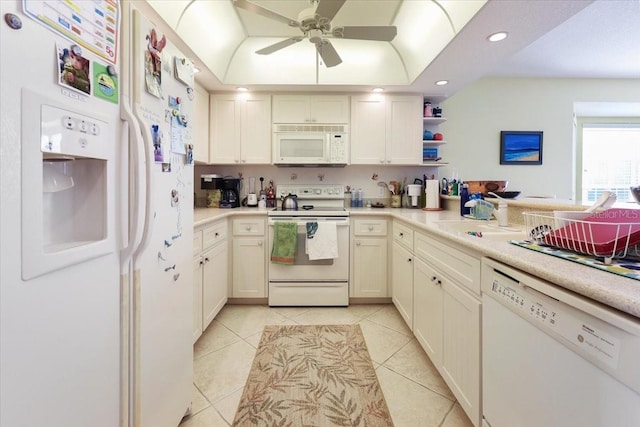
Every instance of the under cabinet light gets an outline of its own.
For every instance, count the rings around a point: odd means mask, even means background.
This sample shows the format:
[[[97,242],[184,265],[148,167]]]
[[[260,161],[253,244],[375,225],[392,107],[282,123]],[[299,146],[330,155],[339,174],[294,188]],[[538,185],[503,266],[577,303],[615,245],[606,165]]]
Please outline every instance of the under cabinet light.
[[[379,93],[384,91],[384,88],[378,87],[377,87],[373,89],[373,92]]]
[[[239,87],[238,86],[237,91],[242,92],[247,92],[248,90],[248,88],[244,87]]]

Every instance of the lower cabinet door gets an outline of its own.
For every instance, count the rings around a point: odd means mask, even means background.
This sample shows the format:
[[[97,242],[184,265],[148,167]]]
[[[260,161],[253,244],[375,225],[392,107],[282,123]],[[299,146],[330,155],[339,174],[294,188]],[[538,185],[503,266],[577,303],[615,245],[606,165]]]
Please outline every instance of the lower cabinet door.
[[[223,241],[202,254],[203,262],[202,304],[203,320],[203,332],[227,301],[228,254],[226,243]]]
[[[194,260],[193,268],[194,272],[193,283],[193,343],[195,343],[202,334],[203,330],[202,313],[203,313],[202,306],[202,294],[203,272],[203,263],[202,256],[196,256]]]
[[[414,265],[414,335],[435,366],[439,367],[442,363],[443,331],[443,301],[442,280],[431,266],[419,259],[416,259]]]
[[[410,329],[413,331],[413,254],[406,249],[394,240],[392,254],[392,300],[394,304]]]
[[[233,239],[233,248],[232,297],[239,298],[262,298],[267,296],[266,275],[266,246],[264,238],[236,238]]]
[[[443,281],[443,358],[441,373],[463,409],[476,426],[481,425],[480,393],[481,389],[480,376],[481,365],[480,352],[480,330],[481,302],[467,293],[451,282]]]
[[[354,241],[353,254],[354,258],[353,265],[354,269],[353,276],[353,297],[389,297],[387,277],[388,247],[387,238],[356,238]]]

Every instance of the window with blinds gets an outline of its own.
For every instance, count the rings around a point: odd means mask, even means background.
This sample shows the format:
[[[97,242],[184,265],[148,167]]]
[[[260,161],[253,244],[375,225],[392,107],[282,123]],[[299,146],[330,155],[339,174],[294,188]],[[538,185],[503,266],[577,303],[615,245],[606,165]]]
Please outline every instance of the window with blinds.
[[[609,190],[616,194],[618,201],[624,201],[635,202],[628,187],[640,185],[640,123],[584,123],[582,127],[582,165],[581,194],[583,202],[592,202],[598,199],[604,190]]]

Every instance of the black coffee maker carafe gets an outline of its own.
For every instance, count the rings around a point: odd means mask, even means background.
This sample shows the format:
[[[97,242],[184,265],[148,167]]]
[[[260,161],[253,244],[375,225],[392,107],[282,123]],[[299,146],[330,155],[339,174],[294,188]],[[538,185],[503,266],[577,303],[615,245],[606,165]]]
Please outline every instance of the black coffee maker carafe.
[[[220,203],[220,208],[233,208],[240,207],[240,179],[236,178],[224,178],[222,188],[222,193]]]

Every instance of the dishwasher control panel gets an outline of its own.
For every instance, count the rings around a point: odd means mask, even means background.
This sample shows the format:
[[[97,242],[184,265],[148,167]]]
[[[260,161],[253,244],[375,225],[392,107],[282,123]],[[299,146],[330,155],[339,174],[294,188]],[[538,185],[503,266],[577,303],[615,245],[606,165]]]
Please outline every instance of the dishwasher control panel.
[[[492,281],[491,291],[496,297],[507,305],[518,309],[522,313],[526,314],[531,318],[540,323],[546,324],[550,327],[555,327],[558,319],[558,313],[555,308],[540,299],[534,298],[522,291],[522,285],[516,282],[511,284],[509,279],[496,277]]]

